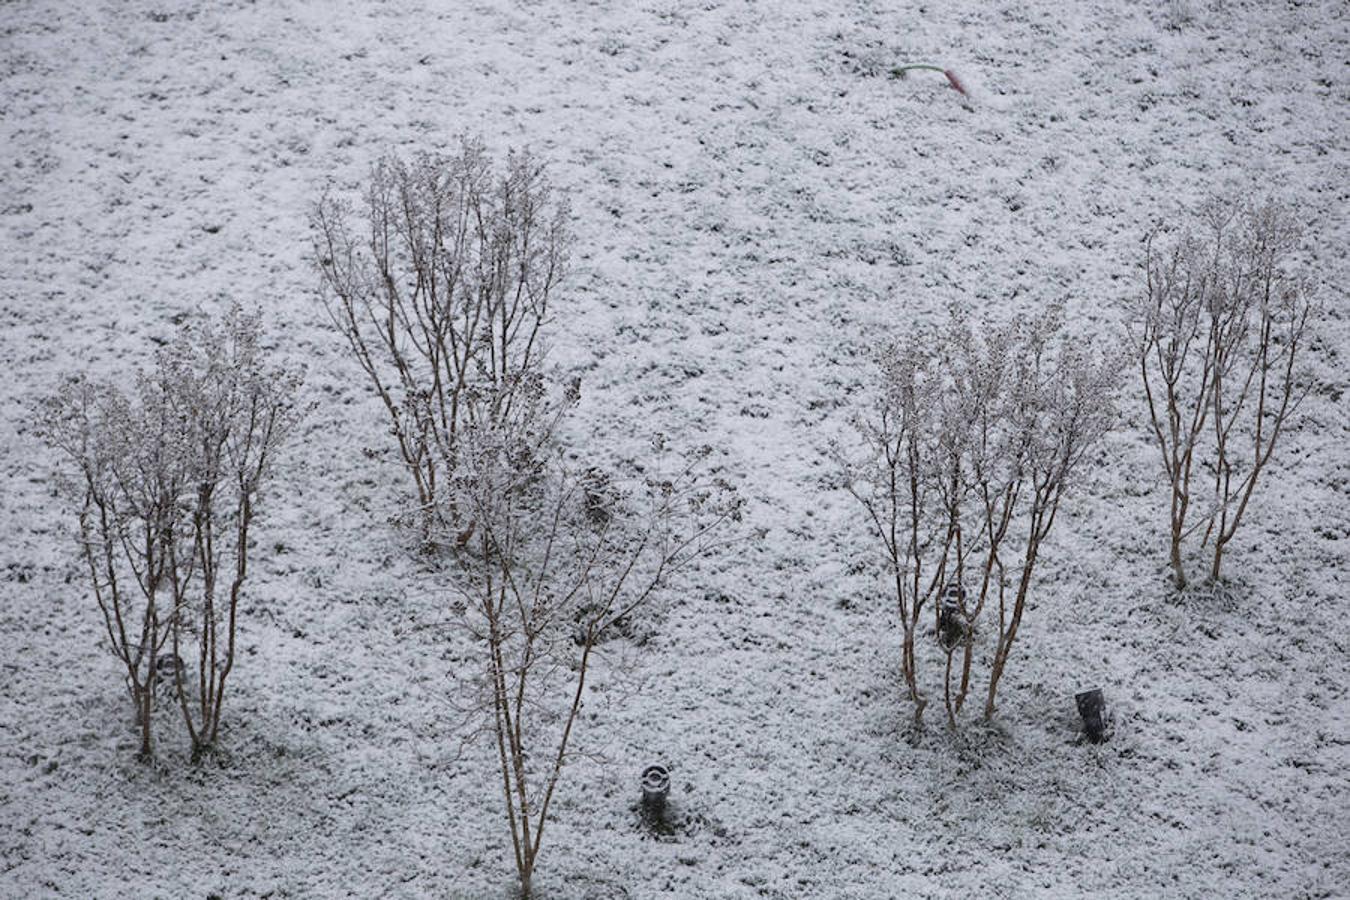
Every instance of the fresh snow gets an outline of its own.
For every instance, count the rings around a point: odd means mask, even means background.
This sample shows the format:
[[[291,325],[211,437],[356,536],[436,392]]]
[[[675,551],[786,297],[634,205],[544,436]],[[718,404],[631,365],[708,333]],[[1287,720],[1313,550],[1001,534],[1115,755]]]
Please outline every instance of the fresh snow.
[[[686,574],[646,642],[604,660],[578,737],[589,756],[568,769],[539,861],[542,898],[1331,897],[1350,894],[1350,654],[1350,430],[1346,310],[1350,10],[1342,3],[1067,2],[542,2],[12,1],[0,5],[0,621],[0,897],[508,897],[514,875],[491,748],[461,744],[452,689],[474,649],[452,626],[450,585],[415,561],[387,520],[407,495],[379,409],[318,307],[306,211],[325,188],[353,195],[381,152],[452,149],[459,133],[481,133],[494,152],[530,145],[570,194],[580,245],[552,333],[552,364],[583,379],[583,401],[569,436],[584,462],[639,461],[654,430],[683,445],[709,443],[750,504],[739,544]],[[1306,255],[1322,301],[1311,396],[1268,471],[1231,557],[1229,593],[1171,597],[1165,575],[1165,497],[1126,362],[1123,422],[1057,522],[991,727],[973,716],[953,735],[936,716],[917,734],[899,688],[899,635],[875,548],[833,462],[880,336],[938,316],[953,301],[1006,320],[1062,299],[1083,337],[1118,346],[1122,305],[1138,291],[1142,234],[1183,205],[1220,191],[1294,201],[1307,217]],[[184,318],[219,310],[232,298],[264,309],[278,354],[309,366],[310,415],[266,501],[219,761],[189,766],[176,711],[162,710],[158,763],[137,765],[129,703],[72,550],[71,513],[54,491],[55,456],[34,437],[28,404],[75,370],[129,379]],[[679,832],[658,841],[640,825],[638,774],[652,761],[669,764]],[[1076,742],[1075,691],[1098,685],[1115,713],[1115,737],[1099,747]],[[934,71],[887,79],[890,67],[915,61],[953,68],[973,92],[963,99]]]

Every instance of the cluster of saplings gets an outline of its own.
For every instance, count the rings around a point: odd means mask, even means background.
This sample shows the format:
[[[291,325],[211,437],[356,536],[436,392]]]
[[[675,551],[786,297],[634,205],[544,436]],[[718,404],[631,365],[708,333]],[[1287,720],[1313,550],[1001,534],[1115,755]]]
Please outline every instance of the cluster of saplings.
[[[564,451],[559,427],[579,398],[578,383],[555,384],[543,364],[551,303],[565,279],[571,243],[568,211],[537,159],[515,152],[496,166],[479,143],[465,140],[455,154],[380,161],[359,203],[327,195],[314,207],[313,224],[324,311],[383,405],[396,450],[415,491],[400,524],[441,568],[453,608],[481,647],[481,667],[461,688],[499,762],[499,781],[521,889],[528,895],[555,789],[571,757],[588,672],[598,645],[659,596],[673,573],[727,539],[742,504],[731,484],[707,471],[708,449],[672,449],[659,435],[631,471],[577,470]],[[1068,334],[1059,310],[1010,325],[989,325],[955,309],[941,328],[915,328],[877,350],[877,381],[857,415],[858,444],[839,461],[884,553],[903,639],[900,669],[917,720],[936,694],[952,727],[980,677],[989,717],[1030,596],[1039,553],[1074,478],[1115,421],[1117,359]],[[298,371],[270,365],[260,346],[260,321],[235,309],[218,325],[187,325],[128,396],[116,386],[74,379],[45,404],[44,433],[74,464],[67,477],[78,508],[79,544],[112,651],[123,664],[146,758],[152,753],[152,713],[166,683],[198,757],[217,740],[257,510],[279,446],[300,418]],[[1287,209],[1214,202],[1189,230],[1158,232],[1148,245],[1146,278],[1130,317],[1130,345],[1170,489],[1171,561],[1178,587],[1186,586],[1184,543],[1197,534],[1213,580],[1283,427],[1304,393],[1294,368],[1310,315],[1308,292],[1288,268],[1299,235]]]
[[[218,323],[186,328],[156,355],[153,370],[140,375],[130,396],[115,384],[75,377],[44,402],[40,421],[43,434],[74,466],[61,474],[63,485],[77,502],[79,551],[106,629],[107,645],[122,664],[140,733],[140,757],[149,760],[153,747],[152,725],[155,700],[164,684],[180,710],[196,758],[213,746],[219,732],[224,695],[236,658],[237,619],[248,568],[252,526],[279,447],[299,417],[299,374],[267,365],[259,319],[235,307]]]
[[[1207,555],[1206,584],[1220,582],[1221,563],[1284,427],[1310,389],[1295,367],[1313,309],[1308,284],[1291,269],[1301,233],[1291,211],[1280,205],[1213,200],[1198,210],[1188,228],[1156,230],[1148,239],[1142,286],[1128,310],[1124,353],[1099,354],[1084,339],[1067,333],[1058,309],[1008,325],[975,328],[966,314],[955,310],[943,328],[919,328],[879,349],[876,388],[856,421],[863,452],[842,460],[849,489],[860,502],[886,557],[902,634],[901,672],[918,720],[935,694],[953,727],[974,685],[976,663],[985,664],[984,716],[994,716],[998,688],[1027,606],[1040,549],[1051,530],[1063,498],[1099,440],[1114,426],[1120,368],[1137,368],[1150,434],[1159,451],[1170,496],[1170,560],[1177,589],[1188,586],[1183,544],[1199,542],[1197,552]],[[937,640],[921,647],[916,638],[929,620]],[[924,659],[938,674],[926,681],[919,673]]]

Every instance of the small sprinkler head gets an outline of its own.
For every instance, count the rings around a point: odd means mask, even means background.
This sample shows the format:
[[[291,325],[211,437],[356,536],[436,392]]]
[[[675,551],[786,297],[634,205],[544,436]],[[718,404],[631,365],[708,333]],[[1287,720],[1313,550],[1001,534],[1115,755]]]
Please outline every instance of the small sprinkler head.
[[[938,637],[945,649],[952,650],[965,636],[966,624],[963,618],[963,608],[965,596],[963,588],[958,584],[950,584],[943,590],[940,600],[938,622]]]
[[[1106,712],[1103,694],[1100,689],[1092,689],[1075,694],[1076,705],[1083,722],[1083,732],[1090,743],[1100,743],[1107,739],[1106,722]]]
[[[647,767],[643,770],[641,778],[642,803],[645,811],[653,817],[660,818],[664,812],[670,786],[670,779],[669,770],[663,765],[655,764]]]

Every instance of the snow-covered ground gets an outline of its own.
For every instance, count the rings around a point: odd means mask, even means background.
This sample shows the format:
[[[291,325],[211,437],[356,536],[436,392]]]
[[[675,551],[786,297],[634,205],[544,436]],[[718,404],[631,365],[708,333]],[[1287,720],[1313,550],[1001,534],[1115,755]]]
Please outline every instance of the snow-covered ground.
[[[598,755],[569,769],[541,859],[538,885],[547,897],[874,898],[909,896],[1329,897],[1350,895],[1350,624],[1350,471],[1346,307],[1350,11],[1343,3],[781,2],[184,2],[0,3],[0,840],[0,897],[503,897],[513,878],[491,754],[459,747],[449,690],[468,650],[447,628],[449,588],[411,562],[385,521],[406,491],[377,407],[317,308],[306,212],[326,184],[353,191],[380,152],[449,148],[461,132],[540,151],[571,195],[580,252],[553,333],[553,362],[585,379],[575,439],[600,460],[632,454],[653,430],[716,447],[750,502],[744,541],[688,576],[636,661],[637,691],[602,673],[579,740]],[[1142,234],[1156,218],[1217,190],[1277,195],[1300,205],[1323,301],[1316,390],[1276,459],[1231,559],[1232,596],[1167,598],[1163,496],[1136,402],[1056,527],[993,725],[911,733],[898,679],[898,635],[863,522],[837,480],[828,445],[847,436],[850,396],[867,375],[867,344],[959,300],[1004,317],[1062,298],[1081,332],[1118,341],[1119,307],[1137,288]],[[115,660],[95,649],[101,627],[74,560],[49,454],[31,434],[24,404],[74,370],[130,374],[182,319],[232,298],[265,310],[280,354],[307,362],[317,410],[288,454],[261,535],[220,761],[193,768],[167,711],[158,765],[141,767]],[[672,765],[677,806],[699,827],[659,842],[638,826],[636,774],[651,760]],[[1115,739],[1098,747],[1075,743],[1074,691],[1100,684],[1117,712]],[[916,60],[951,66],[975,88],[966,102],[932,71],[890,81],[887,67]]]

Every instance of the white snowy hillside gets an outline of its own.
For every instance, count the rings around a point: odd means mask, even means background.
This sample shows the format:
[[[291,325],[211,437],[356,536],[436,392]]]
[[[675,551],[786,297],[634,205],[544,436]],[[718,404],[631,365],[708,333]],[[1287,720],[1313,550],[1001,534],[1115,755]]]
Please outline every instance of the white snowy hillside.
[[[678,449],[710,445],[709,467],[745,501],[722,546],[679,571],[641,622],[598,645],[534,874],[534,898],[1326,898],[1350,896],[1350,260],[1350,8],[1340,2],[716,0],[442,0],[6,0],[0,17],[0,898],[506,898],[520,895],[497,743],[490,730],[466,742],[464,685],[484,669],[482,643],[459,626],[456,570],[413,553],[400,519],[412,492],[380,400],[322,306],[311,215],[324,193],[356,202],[384,154],[455,153],[463,136],[481,138],[494,161],[528,147],[570,204],[571,267],[549,303],[547,369],[582,392],[561,436],[578,468],[643,466],[657,433]],[[985,722],[982,679],[955,730],[947,727],[939,689],[919,729],[901,672],[902,632],[886,556],[840,472],[881,344],[962,305],[978,317],[1013,323],[1063,303],[1068,330],[1086,346],[1123,351],[1127,311],[1141,293],[1148,231],[1216,195],[1288,203],[1305,228],[1295,255],[1319,305],[1299,365],[1307,396],[1282,433],[1225,559],[1223,589],[1174,592],[1168,570],[1168,493],[1133,357],[1119,356],[1119,420],[1078,472],[1045,542],[992,722]],[[159,695],[154,761],[142,763],[132,704],[76,543],[76,505],[57,483],[69,464],[37,434],[35,404],[77,372],[132,388],[181,325],[221,314],[235,301],[260,312],[272,360],[307,370],[301,402],[313,407],[286,444],[259,506],[217,751],[194,763],[177,702]],[[654,828],[642,813],[639,775],[654,762],[670,768],[669,827]],[[1109,741],[1085,742],[1074,694],[1100,687],[1114,721]],[[939,651],[927,612],[917,637],[931,690]]]

